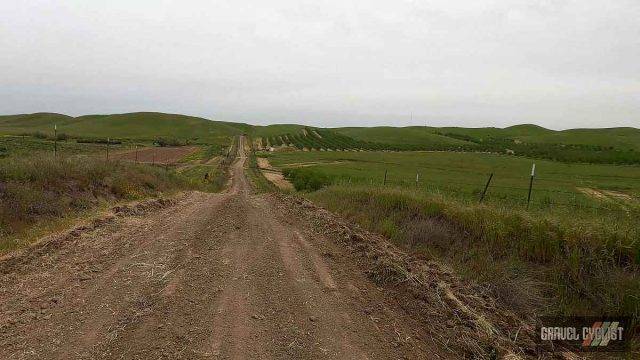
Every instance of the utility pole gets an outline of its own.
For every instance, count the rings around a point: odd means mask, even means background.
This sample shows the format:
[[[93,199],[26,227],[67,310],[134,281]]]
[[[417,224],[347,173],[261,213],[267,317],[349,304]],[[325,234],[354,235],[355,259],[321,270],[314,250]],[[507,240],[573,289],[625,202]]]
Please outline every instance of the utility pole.
[[[109,158],[109,150],[110,142],[110,138],[107,138],[106,153],[106,159],[108,162]]]
[[[385,169],[383,184],[384,185],[386,185],[387,179],[387,170]]]

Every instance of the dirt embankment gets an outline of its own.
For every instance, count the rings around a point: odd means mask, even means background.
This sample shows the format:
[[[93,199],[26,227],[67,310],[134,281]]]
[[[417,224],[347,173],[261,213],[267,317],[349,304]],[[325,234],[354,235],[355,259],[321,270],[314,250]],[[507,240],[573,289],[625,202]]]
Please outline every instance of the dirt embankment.
[[[381,301],[391,307],[400,308],[404,314],[412,314],[411,327],[417,329],[412,340],[431,341],[442,351],[460,358],[551,358],[575,355],[561,352],[554,354],[547,348],[536,343],[535,323],[534,319],[523,319],[500,305],[480,288],[457,277],[453,271],[439,263],[413,257],[391,244],[380,235],[374,234],[346,221],[306,200],[293,195],[273,195],[282,213],[293,222],[301,222],[346,249],[342,254],[345,263],[351,263],[354,271],[364,272],[370,280],[377,284],[379,292],[384,295]]]

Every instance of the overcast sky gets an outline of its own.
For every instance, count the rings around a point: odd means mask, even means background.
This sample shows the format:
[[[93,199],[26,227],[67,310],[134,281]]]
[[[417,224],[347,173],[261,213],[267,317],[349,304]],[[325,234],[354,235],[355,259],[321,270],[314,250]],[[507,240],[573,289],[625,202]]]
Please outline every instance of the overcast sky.
[[[292,122],[324,126],[414,125],[501,126],[531,122],[550,128],[640,126],[640,0],[414,0],[311,1],[303,0],[240,1],[190,0],[1,0],[0,5],[0,115],[46,111],[72,115],[142,111],[173,112],[256,124]]]

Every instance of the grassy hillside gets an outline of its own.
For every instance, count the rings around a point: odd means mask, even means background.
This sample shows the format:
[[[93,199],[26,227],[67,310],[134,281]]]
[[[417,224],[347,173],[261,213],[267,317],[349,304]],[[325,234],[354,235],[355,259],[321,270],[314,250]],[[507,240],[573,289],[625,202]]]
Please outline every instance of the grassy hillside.
[[[444,127],[433,128],[435,132],[444,133],[451,133],[467,135],[468,136],[479,139],[486,139],[491,137],[498,138],[515,138],[526,135],[544,136],[555,132],[553,131],[536,125],[528,124],[522,124],[504,128],[487,127],[483,128]]]
[[[302,130],[306,127],[302,125],[290,124],[272,124],[274,125],[260,126],[253,126],[252,131],[252,135],[255,137],[268,137],[281,135],[291,133],[293,134],[302,132]]]
[[[553,132],[542,135],[538,134],[524,134],[518,137],[526,142],[545,143],[579,144],[592,145],[596,145],[606,147],[611,146],[621,149],[633,149],[640,152],[640,129],[632,128],[610,128],[608,129],[574,129],[557,132]]]
[[[445,127],[423,127],[419,126],[401,127],[358,127],[336,128],[334,130],[342,134],[364,141],[374,141],[389,144],[402,144],[423,146],[428,145],[457,145],[474,146],[475,142],[469,139],[478,140],[492,138],[518,138],[522,136],[544,136],[555,132],[535,125],[523,124],[502,129],[493,127],[479,128]],[[448,135],[463,135],[457,137]]]
[[[58,133],[63,133],[72,137],[109,138],[141,140],[152,140],[158,137],[166,137],[190,140],[194,142],[209,143],[227,142],[229,137],[251,131],[251,126],[246,124],[213,121],[202,118],[181,115],[158,113],[141,112],[137,113],[106,115],[89,115],[77,117],[70,117],[65,115],[45,113],[21,115],[0,116],[0,134],[20,134],[38,132],[52,135],[54,123],[58,128]]]
[[[563,144],[567,145],[572,144],[587,145],[607,147],[613,147],[619,150],[627,150],[632,149],[640,151],[640,129],[626,127],[626,128],[582,129],[572,129],[560,131],[556,131],[544,128],[534,125],[518,125],[502,129],[498,128],[466,128],[454,127],[434,128],[434,130],[440,133],[465,135],[475,139],[485,141],[491,138],[505,138],[516,139],[526,143],[557,144]]]
[[[29,131],[36,131],[38,130],[47,131],[51,130],[53,124],[57,124],[61,126],[67,125],[73,122],[74,118],[66,115],[53,113],[36,113],[34,114],[8,115],[0,116],[0,128],[3,132],[10,133]]]
[[[52,113],[42,113],[0,116],[0,134],[20,134],[38,131],[52,133],[53,125],[57,123],[59,131],[74,136],[127,138],[134,139],[152,139],[159,136],[173,136],[183,138],[207,140],[247,133],[257,137],[266,137],[301,133],[306,126],[294,124],[278,124],[263,126],[253,126],[249,124],[215,121],[202,118],[182,115],[151,112],[104,115],[88,115],[76,117]],[[460,145],[473,146],[476,142],[468,140],[485,141],[490,138],[507,138],[529,143],[556,144],[576,144],[612,147],[622,150],[631,149],[640,151],[640,129],[632,128],[576,129],[560,131],[549,130],[536,125],[525,124],[502,128],[423,127],[419,126],[403,127],[347,127],[330,129],[338,133],[361,141],[397,145]]]
[[[358,140],[338,133],[330,130],[322,129],[303,128],[296,133],[290,133],[273,136],[263,137],[260,138],[262,148],[286,146],[295,148],[301,150],[340,150],[379,150],[390,149],[392,145],[383,144]]]
[[[640,129],[632,128],[574,129],[559,131],[550,130],[536,125],[525,124],[503,128],[487,127],[487,128],[437,127],[358,127],[336,128],[332,130],[362,141],[372,141],[389,144],[400,144],[423,145],[428,143],[433,144],[464,144],[469,145],[469,138],[465,141],[464,137],[468,137],[474,140],[485,141],[491,138],[506,138],[518,140],[527,143],[558,144],[574,144],[613,147],[620,150],[632,149],[640,151]],[[462,135],[457,138],[445,135]]]
[[[533,125],[519,125],[503,129],[495,128],[442,128],[410,127],[398,128],[388,127],[323,129],[297,128],[274,128],[272,134],[279,130],[298,130],[294,132],[284,133],[261,138],[263,147],[270,146],[293,146],[299,149],[328,150],[378,150],[411,151],[420,150],[445,151],[486,152],[575,163],[626,164],[640,164],[640,151],[635,149],[636,134],[639,130],[629,128],[590,130],[574,130],[557,132]]]
[[[364,127],[353,127],[339,128],[331,129],[339,133],[353,138],[359,140],[394,145],[410,145],[423,146],[427,144],[440,145],[457,145],[468,144],[468,142],[436,134],[435,128],[425,127],[372,127],[368,128]]]

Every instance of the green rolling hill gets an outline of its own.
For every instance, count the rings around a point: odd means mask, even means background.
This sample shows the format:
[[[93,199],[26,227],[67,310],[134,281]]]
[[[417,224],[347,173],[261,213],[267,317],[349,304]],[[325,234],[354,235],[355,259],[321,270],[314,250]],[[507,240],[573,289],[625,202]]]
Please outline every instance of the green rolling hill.
[[[59,126],[63,126],[72,123],[74,119],[73,117],[61,114],[51,113],[36,113],[34,114],[30,114],[10,115],[0,116],[0,132],[12,134],[17,132],[36,131],[48,131],[52,129],[53,124],[58,124]]]
[[[632,164],[640,163],[640,128],[576,129],[556,131],[529,124],[518,125],[505,128],[419,127],[347,127],[326,129],[294,124],[281,124],[258,126],[241,123],[214,121],[199,117],[151,112],[134,113],[106,115],[90,115],[75,117],[60,114],[46,113],[0,116],[0,135],[35,134],[52,136],[54,123],[58,126],[58,132],[73,138],[117,139],[141,141],[151,141],[160,137],[173,138],[194,143],[226,144],[233,135],[246,134],[262,139],[262,144],[281,146],[286,143],[300,149],[354,149],[377,150],[431,150],[482,151],[498,153],[512,153],[523,156],[536,157],[569,162],[586,162]]]
[[[248,124],[213,121],[202,118],[182,115],[147,112],[106,115],[89,115],[77,117],[72,117],[60,114],[44,113],[20,115],[0,116],[0,134],[25,134],[37,132],[52,134],[54,124],[58,126],[58,133],[63,133],[72,137],[93,138],[105,138],[143,140],[152,140],[158,137],[167,137],[192,140],[196,142],[214,143],[227,142],[229,137],[250,131],[252,127]]]
[[[274,125],[258,126],[253,126],[251,134],[256,137],[266,137],[277,136],[290,133],[301,133],[306,126],[302,125],[290,124],[272,124]]]
[[[467,128],[453,127],[433,128],[437,132],[450,135],[455,134],[468,136],[477,140],[485,141],[490,138],[507,138],[517,140],[526,143],[554,144],[577,145],[589,145],[607,147],[613,147],[619,150],[629,150],[631,149],[640,151],[640,129],[627,127],[615,128],[589,129],[573,129],[558,131],[548,129],[535,125],[517,125],[502,129],[489,127],[487,128]]]
[[[535,134],[530,134],[519,136],[524,141],[534,143],[551,143],[574,144],[579,144],[605,146],[612,146],[619,149],[633,149],[640,152],[640,129],[632,128],[625,128],[586,129],[574,129],[549,133],[542,136]]]
[[[529,124],[522,124],[503,128],[490,127],[480,128],[445,127],[437,128],[433,130],[442,133],[449,133],[462,134],[477,138],[487,138],[492,137],[497,138],[512,137],[510,138],[528,135],[544,136],[555,131],[535,125]]]
[[[469,142],[440,135],[436,133],[437,128],[412,126],[414,127],[356,127],[334,128],[333,131],[353,138],[359,140],[394,145],[413,145],[420,146],[425,144],[448,145],[462,145]]]
[[[439,127],[348,127],[331,129],[341,134],[363,141],[370,141],[388,144],[397,144],[418,145],[431,144],[466,145],[491,139],[511,139],[526,143],[577,145],[589,145],[607,147],[613,147],[619,150],[628,150],[633,149],[640,152],[640,129],[627,127],[619,128],[589,129],[575,129],[556,131],[529,124],[525,124],[502,128],[491,127],[483,128]]]

